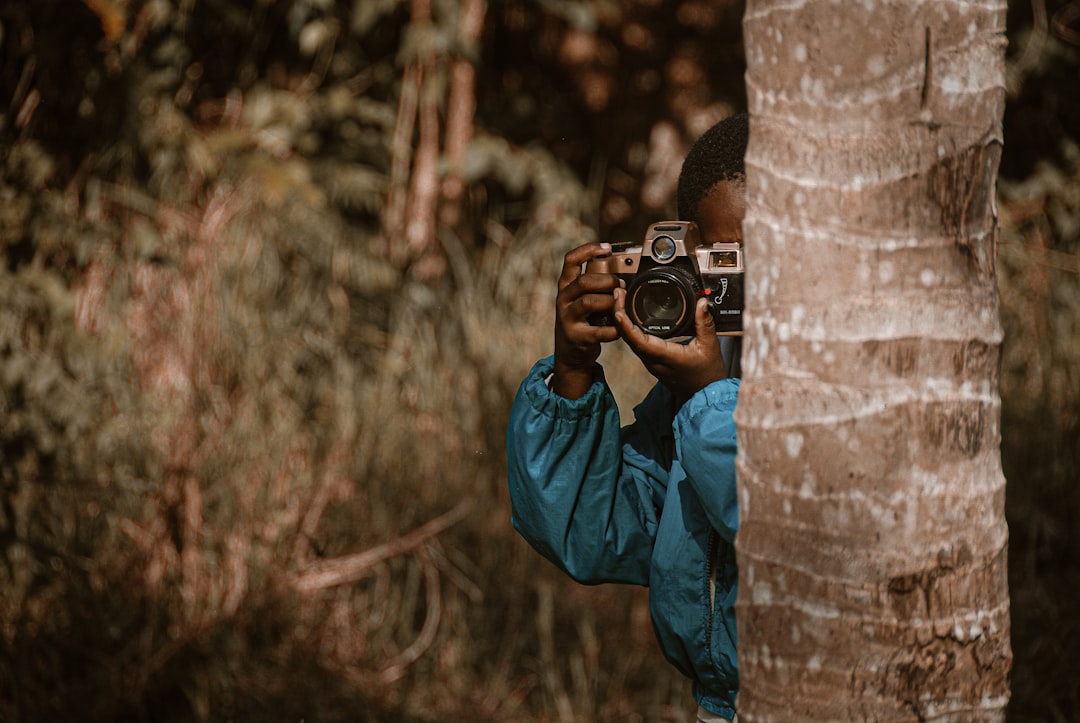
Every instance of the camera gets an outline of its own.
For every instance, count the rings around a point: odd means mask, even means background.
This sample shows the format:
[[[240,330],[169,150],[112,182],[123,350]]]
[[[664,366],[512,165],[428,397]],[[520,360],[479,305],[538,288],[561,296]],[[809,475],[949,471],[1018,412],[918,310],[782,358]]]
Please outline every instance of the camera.
[[[700,233],[695,223],[682,221],[664,221],[650,225],[642,244],[613,244],[611,253],[591,259],[586,266],[586,273],[612,273],[626,282],[626,310],[631,320],[645,332],[663,338],[694,336],[695,331],[694,310],[698,298],[707,297],[718,334],[741,335],[744,292],[743,250],[740,243],[702,244]],[[589,322],[596,327],[615,324],[610,312],[590,315]]]

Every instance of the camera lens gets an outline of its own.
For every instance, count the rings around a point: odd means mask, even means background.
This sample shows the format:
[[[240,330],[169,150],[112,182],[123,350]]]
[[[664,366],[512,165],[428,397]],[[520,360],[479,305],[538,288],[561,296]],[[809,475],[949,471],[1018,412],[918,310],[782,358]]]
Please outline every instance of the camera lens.
[[[649,319],[651,323],[674,323],[682,316],[684,303],[682,297],[677,288],[670,284],[654,284],[643,289],[637,298],[637,304],[641,311],[641,317]]]
[[[699,284],[691,273],[679,267],[670,267],[661,269],[654,269],[636,278],[628,292],[628,310],[632,321],[648,333],[664,338],[693,332],[693,309]]]

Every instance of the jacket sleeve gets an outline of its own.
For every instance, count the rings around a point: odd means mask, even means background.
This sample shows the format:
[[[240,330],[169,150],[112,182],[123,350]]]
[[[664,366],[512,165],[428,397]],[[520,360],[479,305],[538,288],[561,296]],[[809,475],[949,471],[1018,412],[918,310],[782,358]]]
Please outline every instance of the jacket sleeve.
[[[618,408],[598,366],[595,381],[584,397],[571,401],[551,392],[545,381],[553,369],[552,357],[537,362],[520,387],[512,411],[507,435],[508,479],[514,528],[539,552],[577,580],[584,583],[621,582],[646,585],[659,512],[663,500],[671,453],[666,453],[656,430],[664,430],[664,399],[638,407],[638,422],[621,431]],[[674,409],[667,411],[666,427],[669,437]]]
[[[691,397],[676,415],[674,424],[676,450],[688,480],[700,499],[711,524],[724,540],[733,544],[738,527],[738,513],[735,468],[736,446],[736,430],[733,418],[740,381],[736,379],[724,379],[711,384]]]

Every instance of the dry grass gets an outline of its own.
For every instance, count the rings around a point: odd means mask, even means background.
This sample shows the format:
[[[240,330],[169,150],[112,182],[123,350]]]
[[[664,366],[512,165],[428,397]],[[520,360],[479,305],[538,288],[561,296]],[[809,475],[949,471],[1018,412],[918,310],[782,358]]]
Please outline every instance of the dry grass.
[[[6,594],[0,622],[8,654],[0,662],[0,716],[7,719],[306,720],[675,720],[687,713],[689,686],[658,658],[641,590],[579,588],[530,551],[511,529],[504,479],[503,433],[514,389],[533,360],[548,352],[554,284],[567,245],[592,236],[583,219],[590,194],[550,157],[480,137],[474,147],[489,176],[526,172],[534,185],[512,230],[491,218],[478,242],[467,243],[444,230],[440,242],[451,263],[443,280],[421,282],[387,259],[388,239],[347,222],[330,186],[314,181],[294,163],[272,164],[254,137],[214,164],[214,176],[158,179],[168,196],[121,183],[98,187],[99,205],[82,207],[66,231],[106,230],[69,289],[51,273],[0,279],[28,299],[9,299],[3,338],[19,385],[42,396],[26,400],[27,425],[45,429],[32,441],[5,419],[4,444],[28,455],[4,464],[6,529],[14,530],[3,575]],[[221,140],[182,125],[192,147]],[[56,366],[59,386],[46,389],[42,364]]]
[[[1075,484],[1080,466],[1080,375],[1076,363],[1076,341],[1080,336],[1080,236],[1080,175],[1044,165],[1023,183],[1000,183],[1002,229],[998,271],[1005,339],[1002,364],[1002,458],[1007,481],[1007,515],[1010,527],[1010,582],[1014,655],[1013,696],[1008,719],[1018,721],[1072,720],[1080,709],[1080,685],[1074,675],[1061,673],[1080,667],[1080,619],[1074,613],[1069,589],[1075,589],[1080,567],[1080,528],[1075,510],[1080,509],[1080,489]]]

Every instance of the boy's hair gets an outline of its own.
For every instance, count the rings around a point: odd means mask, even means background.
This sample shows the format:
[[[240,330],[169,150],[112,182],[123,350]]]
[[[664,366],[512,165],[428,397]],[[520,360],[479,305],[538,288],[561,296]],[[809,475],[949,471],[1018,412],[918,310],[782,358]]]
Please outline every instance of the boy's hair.
[[[692,145],[681,167],[677,190],[677,209],[680,220],[696,221],[700,202],[718,182],[745,180],[745,157],[749,132],[749,115],[745,113],[725,118],[710,128]]]

